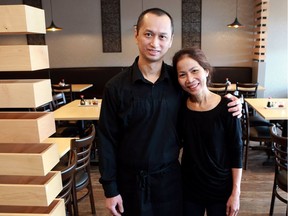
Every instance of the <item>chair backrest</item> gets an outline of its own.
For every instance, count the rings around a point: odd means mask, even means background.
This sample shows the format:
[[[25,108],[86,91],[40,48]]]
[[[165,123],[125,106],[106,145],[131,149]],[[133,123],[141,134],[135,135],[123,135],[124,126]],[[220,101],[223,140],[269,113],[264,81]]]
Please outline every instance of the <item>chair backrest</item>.
[[[286,204],[286,213],[285,215],[287,215],[288,209],[287,202],[288,204],[287,195],[287,168],[288,164],[287,157],[288,157],[287,152],[288,151],[287,147],[288,137],[284,137],[277,134],[277,129],[276,125],[273,125],[270,129],[270,135],[272,139],[272,144],[275,157],[275,173],[273,186],[272,199],[271,197],[270,211],[269,215],[273,215],[275,201],[275,197],[276,197],[281,201]],[[284,211],[283,214],[284,215]]]
[[[283,137],[278,135],[277,132],[277,128],[274,124],[274,126],[270,127],[270,134],[272,138],[274,152],[275,156],[275,160],[277,168],[282,170],[286,170],[287,173],[288,160],[287,162],[287,147],[288,137]]]
[[[287,148],[288,137],[283,137],[278,135],[277,132],[277,128],[274,124],[274,126],[270,127],[270,134],[272,138],[273,147],[275,158],[275,178],[277,186],[277,187],[286,192],[288,192],[287,189],[287,168],[288,164],[287,157],[288,157],[287,153],[288,149]],[[287,204],[287,200],[286,200],[277,193],[276,192],[278,198],[283,201]]]
[[[236,85],[236,91],[237,91],[239,96],[243,96],[245,98],[256,98],[257,96],[258,83],[241,83],[237,82]]]
[[[209,86],[209,90],[219,95],[223,96],[227,94],[227,92],[228,84],[224,83],[210,83]]]
[[[63,86],[62,86],[58,84],[53,84],[52,87],[52,93],[55,94],[60,93],[58,92],[63,92],[65,94],[67,101],[72,101],[73,99],[72,91],[72,87],[71,84],[66,84]]]
[[[257,98],[257,95],[258,83],[241,83],[237,82],[236,85],[236,91],[238,95],[238,97],[241,97],[243,101],[243,98]],[[252,107],[248,106],[249,114],[251,116],[255,115],[254,114],[254,109]]]
[[[71,150],[70,153],[67,167],[61,170],[62,182],[63,187],[61,192],[59,193],[58,198],[63,198],[66,204],[70,202],[71,202],[71,197],[74,177],[75,169],[76,171],[77,159],[77,155],[76,150]]]
[[[92,123],[88,129],[88,134],[85,136],[81,138],[77,139],[72,139],[71,142],[71,148],[77,151],[77,161],[76,172],[78,172],[82,170],[85,170],[86,172],[86,168],[90,166],[90,155],[92,146],[95,136],[95,127]]]
[[[249,115],[248,104],[244,101],[242,108],[241,124],[242,130],[242,139],[249,139],[250,129]]]
[[[51,112],[53,111],[53,107],[52,102],[47,102],[49,103],[46,103],[36,108],[30,109],[33,111],[47,112]]]
[[[54,110],[55,110],[62,106],[66,104],[66,98],[64,93],[62,92],[55,94],[52,96],[53,100],[52,99],[52,104],[54,108]]]

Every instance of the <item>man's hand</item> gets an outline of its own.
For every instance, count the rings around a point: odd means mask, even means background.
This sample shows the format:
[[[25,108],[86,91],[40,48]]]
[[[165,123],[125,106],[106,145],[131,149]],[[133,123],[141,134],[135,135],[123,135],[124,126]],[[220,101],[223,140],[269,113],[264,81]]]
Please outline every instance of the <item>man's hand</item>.
[[[234,96],[229,93],[228,94],[224,96],[232,100],[229,104],[228,102],[228,107],[231,107],[228,110],[230,113],[231,111],[233,116],[237,116],[237,118],[240,118],[242,115],[242,103],[241,99],[236,97],[237,96]]]
[[[110,198],[106,198],[106,207],[113,216],[121,216],[121,215],[124,211],[122,198],[121,195],[117,195],[117,196]]]

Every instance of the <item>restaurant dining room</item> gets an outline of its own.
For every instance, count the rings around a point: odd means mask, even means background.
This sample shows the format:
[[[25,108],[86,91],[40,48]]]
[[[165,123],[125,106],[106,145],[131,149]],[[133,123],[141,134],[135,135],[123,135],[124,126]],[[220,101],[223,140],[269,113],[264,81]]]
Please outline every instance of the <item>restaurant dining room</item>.
[[[138,16],[148,8],[160,8],[169,13],[173,20],[173,34],[171,46],[163,59],[166,64],[171,65],[174,54],[181,49],[194,47],[199,48],[204,52],[213,68],[211,79],[207,84],[208,90],[222,96],[231,94],[242,103],[239,120],[241,126],[242,154],[242,170],[240,204],[237,216],[287,216],[287,173],[288,69],[288,0],[105,0],[0,0],[0,215],[38,215],[71,215],[88,216],[92,215],[105,216],[112,215],[106,207],[106,197],[100,180],[99,161],[99,125],[110,125],[113,121],[101,123],[101,116],[116,108],[107,105],[115,105],[110,101],[105,101],[104,94],[108,81],[119,74],[127,72],[141,51],[138,39],[135,35]],[[117,109],[128,101],[124,98],[117,98]],[[178,158],[181,163],[183,147]],[[148,83],[147,77],[143,74],[143,80]],[[115,115],[122,116],[124,111]],[[121,129],[121,133],[126,133],[125,129]],[[140,125],[144,122],[138,119]]]

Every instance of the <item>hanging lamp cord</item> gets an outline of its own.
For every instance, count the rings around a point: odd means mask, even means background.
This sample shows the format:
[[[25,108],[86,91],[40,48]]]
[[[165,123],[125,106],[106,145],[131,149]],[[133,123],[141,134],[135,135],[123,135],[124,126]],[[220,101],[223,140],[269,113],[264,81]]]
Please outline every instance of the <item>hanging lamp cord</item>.
[[[53,14],[52,5],[52,1],[50,0],[50,4],[51,18],[52,22],[53,20]]]
[[[236,0],[236,18],[238,18],[237,9],[238,11],[238,0]],[[52,0],[50,0],[50,1],[51,1]]]

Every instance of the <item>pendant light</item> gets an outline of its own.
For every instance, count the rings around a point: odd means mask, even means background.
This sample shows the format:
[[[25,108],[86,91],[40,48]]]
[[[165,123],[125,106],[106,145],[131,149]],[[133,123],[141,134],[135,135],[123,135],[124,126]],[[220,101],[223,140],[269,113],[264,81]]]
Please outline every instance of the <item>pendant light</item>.
[[[52,32],[56,31],[60,31],[63,29],[59,27],[58,27],[54,24],[53,17],[52,4],[51,0],[50,1],[51,16],[52,20],[50,25],[47,29],[46,27],[46,31],[52,31]]]
[[[233,23],[227,25],[227,27],[237,28],[241,27],[245,27],[245,26],[241,24],[238,20],[237,15],[238,4],[238,0],[236,0],[236,17]]]

